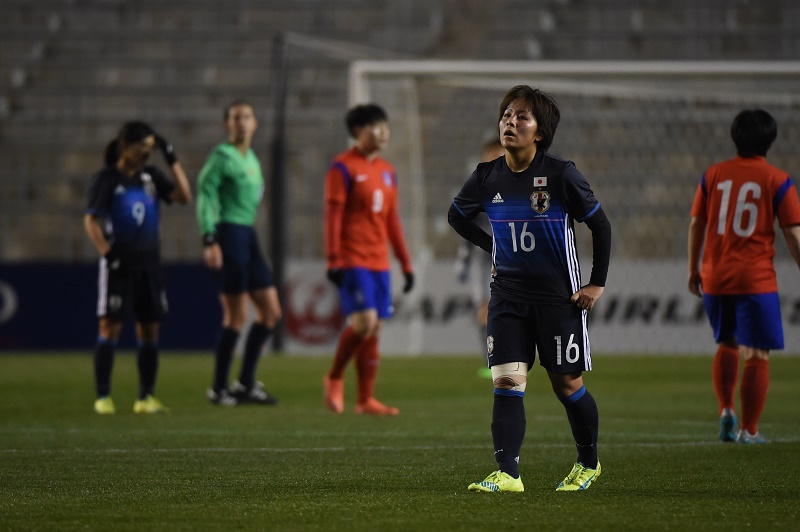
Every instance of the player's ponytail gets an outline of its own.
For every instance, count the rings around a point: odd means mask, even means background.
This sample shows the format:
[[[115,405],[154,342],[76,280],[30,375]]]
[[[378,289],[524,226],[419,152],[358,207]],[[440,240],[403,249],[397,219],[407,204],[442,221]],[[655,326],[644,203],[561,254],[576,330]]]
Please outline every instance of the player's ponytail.
[[[108,143],[105,149],[104,154],[104,162],[106,166],[115,166],[119,160],[120,156],[120,152],[119,143],[116,138]]]

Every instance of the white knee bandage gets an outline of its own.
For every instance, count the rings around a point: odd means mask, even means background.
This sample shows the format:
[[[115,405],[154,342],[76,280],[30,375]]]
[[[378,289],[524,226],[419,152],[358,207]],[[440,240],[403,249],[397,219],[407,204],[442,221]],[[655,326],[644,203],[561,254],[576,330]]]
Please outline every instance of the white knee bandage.
[[[500,383],[505,384],[502,388],[523,392],[525,391],[527,383],[528,364],[521,362],[516,362],[491,366],[492,376],[496,385]],[[513,387],[506,388],[507,385],[513,383]]]

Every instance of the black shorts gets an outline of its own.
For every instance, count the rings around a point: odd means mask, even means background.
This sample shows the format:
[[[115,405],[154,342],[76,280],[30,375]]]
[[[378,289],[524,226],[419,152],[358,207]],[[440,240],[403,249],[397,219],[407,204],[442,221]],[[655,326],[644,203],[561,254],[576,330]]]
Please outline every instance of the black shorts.
[[[586,322],[587,313],[571,303],[559,305],[547,305],[512,302],[493,296],[489,304],[487,330],[487,341],[488,361],[490,366],[516,362],[527,362],[530,369],[533,365],[538,350],[540,363],[547,371],[557,373],[573,373],[591,370],[591,357]]]
[[[220,223],[217,227],[217,237],[223,256],[223,266],[218,275],[219,291],[226,294],[239,294],[274,286],[273,274],[268,266],[260,248],[255,230],[249,226],[226,223]]]
[[[164,288],[163,275],[160,267],[124,267],[118,270],[109,270],[105,259],[101,257],[100,262],[98,284],[98,298],[97,315],[118,321],[122,321],[133,315],[137,322],[146,323],[160,322],[166,314],[168,309],[167,297]]]

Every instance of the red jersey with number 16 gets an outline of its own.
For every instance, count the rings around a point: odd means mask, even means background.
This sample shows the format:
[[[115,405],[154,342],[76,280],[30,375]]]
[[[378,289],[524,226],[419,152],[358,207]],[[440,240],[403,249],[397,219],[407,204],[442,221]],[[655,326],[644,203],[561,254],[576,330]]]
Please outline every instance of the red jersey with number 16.
[[[405,272],[411,272],[411,264],[399,219],[396,176],[394,169],[387,161],[379,157],[369,160],[355,147],[337,156],[327,174],[325,190],[326,212],[326,252],[329,268],[364,268],[374,271],[385,271],[390,269],[388,246],[391,245]]]
[[[775,232],[774,221],[776,217],[781,227],[800,224],[800,202],[796,188],[787,173],[767,163],[763,157],[744,158],[738,157],[711,166],[702,177],[695,196],[691,215],[706,221],[706,227],[701,275],[704,293],[711,295],[756,294],[777,291],[777,280],[773,265]]]

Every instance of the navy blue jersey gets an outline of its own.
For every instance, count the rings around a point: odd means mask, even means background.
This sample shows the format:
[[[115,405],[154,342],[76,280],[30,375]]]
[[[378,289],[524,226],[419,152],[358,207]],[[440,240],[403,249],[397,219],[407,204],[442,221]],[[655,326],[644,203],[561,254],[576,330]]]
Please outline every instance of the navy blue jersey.
[[[94,175],[89,191],[87,212],[99,219],[106,238],[114,246],[115,250],[127,264],[152,265],[158,264],[159,258],[160,209],[159,199],[169,203],[171,195],[175,187],[174,183],[156,167],[148,166],[133,176],[129,176],[116,167],[108,166]]]
[[[574,235],[574,221],[582,222],[594,214],[600,206],[586,180],[571,161],[565,161],[546,152],[538,152],[529,168],[519,173],[511,172],[503,156],[491,162],[479,164],[454,200],[454,206],[465,218],[474,219],[481,210],[486,212],[490,221],[493,239],[492,258],[496,273],[492,286],[492,293],[510,301],[545,303],[563,303],[581,288],[580,271]]]

